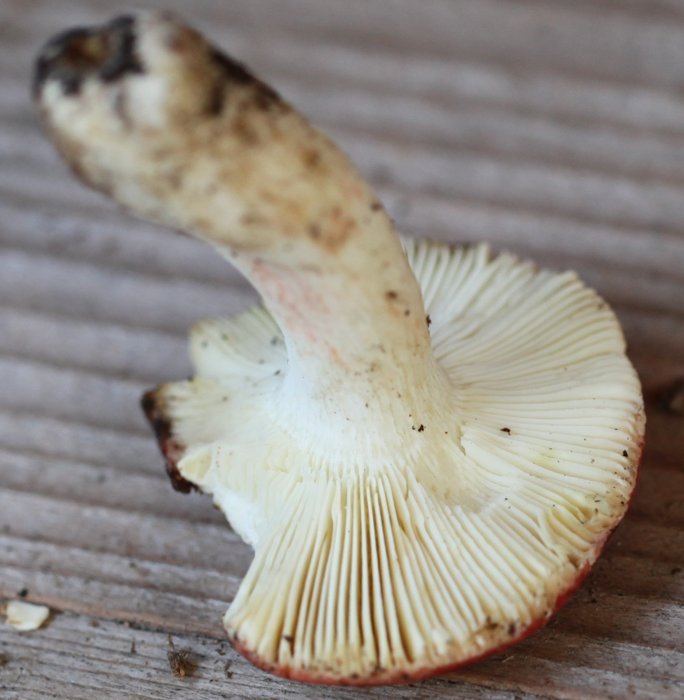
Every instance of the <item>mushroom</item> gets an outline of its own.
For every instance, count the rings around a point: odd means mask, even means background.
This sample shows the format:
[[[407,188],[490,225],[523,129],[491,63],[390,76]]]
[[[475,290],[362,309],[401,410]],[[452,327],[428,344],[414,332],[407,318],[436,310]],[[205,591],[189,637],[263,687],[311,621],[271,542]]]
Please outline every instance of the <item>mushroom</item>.
[[[144,396],[144,409],[156,430],[175,486],[211,494],[238,534],[254,548],[254,559],[223,621],[230,640],[253,663],[276,674],[304,681],[363,685],[415,680],[440,673],[505,647],[541,626],[583,579],[626,510],[634,485],[643,442],[644,412],[639,381],[625,354],[623,334],[610,307],[571,272],[555,273],[482,245],[458,246],[399,238],[384,207],[344,155],[268,86],[169,13],[139,13],[99,27],[69,31],[48,42],[37,61],[34,87],[43,122],[55,145],[80,178],[140,216],[187,232],[209,243],[253,284],[265,303],[230,319],[203,321],[190,333],[194,379],[162,385]]]

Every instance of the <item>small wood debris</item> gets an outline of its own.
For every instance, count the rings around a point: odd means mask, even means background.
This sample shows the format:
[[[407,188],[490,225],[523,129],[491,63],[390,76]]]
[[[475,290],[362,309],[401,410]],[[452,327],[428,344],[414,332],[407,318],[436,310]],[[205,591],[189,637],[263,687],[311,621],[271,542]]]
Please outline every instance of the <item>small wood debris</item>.
[[[34,604],[18,600],[13,600],[6,603],[4,607],[4,611],[6,618],[6,622],[18,631],[33,631],[39,629],[49,617],[50,610],[47,606]]]
[[[168,662],[171,670],[176,677],[180,678],[191,677],[196,670],[197,665],[191,652],[185,649],[176,650],[175,645],[169,633],[168,639],[169,645],[169,649],[167,653]]]

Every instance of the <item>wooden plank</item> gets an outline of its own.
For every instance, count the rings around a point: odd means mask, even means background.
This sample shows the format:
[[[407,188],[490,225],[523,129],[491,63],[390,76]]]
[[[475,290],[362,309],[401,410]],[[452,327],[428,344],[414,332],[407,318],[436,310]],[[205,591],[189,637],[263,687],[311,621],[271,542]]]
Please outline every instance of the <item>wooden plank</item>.
[[[170,697],[185,697],[195,700],[214,700],[218,698],[310,698],[318,700],[351,700],[360,696],[356,689],[314,687],[275,678],[257,670],[236,654],[225,641],[188,635],[174,635],[174,644],[193,653],[198,663],[197,671],[189,678],[179,679],[172,674],[167,661],[168,642],[166,634],[123,624],[68,614],[55,616],[49,625],[38,633],[22,635],[0,627],[0,652],[8,657],[7,663],[0,668],[0,691],[6,700],[25,700],[49,697],[90,700],[94,697],[115,697],[122,700],[135,699],[165,700]],[[497,700],[530,699],[537,696],[517,690],[492,690],[485,686],[455,678],[414,685],[398,686],[392,690],[392,698],[411,699],[437,697]],[[387,688],[364,690],[362,696],[370,698],[387,698]],[[226,667],[231,677],[226,677]]]
[[[357,690],[305,686],[273,678],[256,670],[235,654],[225,641],[174,633],[175,647],[191,650],[196,656],[198,667],[193,677],[181,681],[171,674],[166,661],[167,639],[165,634],[124,624],[67,614],[56,615],[49,626],[34,635],[23,635],[3,629],[0,633],[0,651],[9,660],[0,670],[0,688],[9,691],[4,697],[24,697],[48,684],[55,697],[82,697],[79,685],[110,692],[119,683],[117,694],[131,692],[136,697],[155,698],[182,691],[193,697],[273,697],[350,698],[359,696]],[[616,646],[613,651],[617,659],[608,655],[604,646],[580,635],[562,640],[550,633],[544,644],[523,643],[519,652],[501,655],[478,666],[476,670],[464,670],[427,683],[393,688],[391,696],[400,698],[455,697],[479,698],[548,697],[548,691],[561,698],[613,698],[636,697],[661,698],[681,690],[681,653],[655,651],[653,665],[645,666],[637,648],[629,645]],[[387,689],[364,690],[364,697],[387,697]],[[629,668],[629,680],[609,668]],[[226,663],[233,675],[225,678]],[[576,663],[567,663],[569,652]],[[576,662],[582,662],[581,673]]]
[[[684,549],[684,420],[662,408],[662,392],[684,377],[684,94],[682,87],[684,4],[679,0],[538,1],[382,0],[285,0],[252,0],[242,3],[205,0],[192,8],[193,21],[263,74],[342,144],[374,184],[403,231],[450,241],[484,240],[558,268],[572,267],[615,306],[648,396],[649,421],[646,457],[633,507],[585,585],[548,628],[505,654],[443,679],[392,690],[393,697],[514,698],[676,698],[684,694],[682,553]],[[252,557],[205,496],[175,494],[166,483],[162,463],[136,404],[144,387],[189,374],[185,332],[199,318],[235,313],[257,299],[236,272],[199,243],[129,219],[103,198],[75,184],[41,135],[27,93],[30,62],[44,38],[67,25],[105,20],[114,11],[105,0],[5,0],[0,6],[0,515],[0,596],[26,595],[64,612],[38,633],[24,636],[0,626],[0,653],[10,658],[0,669],[0,697],[6,698],[359,697],[359,691],[308,687],[272,678],[241,661],[221,639],[220,619]],[[189,633],[177,641],[202,655],[197,677],[184,681],[172,677],[166,661],[166,631]],[[180,0],[146,0],[146,5],[188,11]],[[364,692],[369,697],[387,697],[386,689]],[[222,673],[227,659],[234,677]]]

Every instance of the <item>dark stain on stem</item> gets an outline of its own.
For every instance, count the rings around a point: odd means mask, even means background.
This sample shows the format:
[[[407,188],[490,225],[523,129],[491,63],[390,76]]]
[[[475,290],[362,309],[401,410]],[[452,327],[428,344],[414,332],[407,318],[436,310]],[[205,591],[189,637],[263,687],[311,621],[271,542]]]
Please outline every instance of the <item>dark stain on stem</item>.
[[[35,64],[33,76],[33,95],[36,96],[47,80],[54,80],[61,84],[64,94],[70,96],[78,94],[84,81],[90,77],[95,77],[105,83],[114,81],[128,74],[145,72],[136,51],[135,19],[128,15],[119,17],[104,25],[92,28],[77,28],[55,35],[42,49]]]

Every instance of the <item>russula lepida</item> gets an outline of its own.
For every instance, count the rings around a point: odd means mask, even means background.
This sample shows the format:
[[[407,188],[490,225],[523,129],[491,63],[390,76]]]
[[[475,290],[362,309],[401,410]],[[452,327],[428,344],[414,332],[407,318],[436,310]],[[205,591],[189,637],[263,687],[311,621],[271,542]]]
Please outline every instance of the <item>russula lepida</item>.
[[[608,306],[573,273],[549,272],[507,254],[492,255],[486,246],[455,247],[424,241],[400,240],[384,208],[344,155],[271,89],[170,14],[141,12],[98,27],[65,32],[46,44],[37,62],[34,90],[44,124],[56,146],[81,179],[143,217],[186,231],[211,244],[252,282],[265,303],[234,318],[201,322],[190,334],[195,379],[161,386],[145,395],[144,408],[157,431],[174,485],[210,493],[236,530],[254,549],[254,559],[223,621],[231,641],[254,663],[277,674],[306,681],[345,684],[389,683],[429,677],[515,642],[543,624],[585,575],[625,511],[634,486],[644,431],[643,401],[618,322]]]

